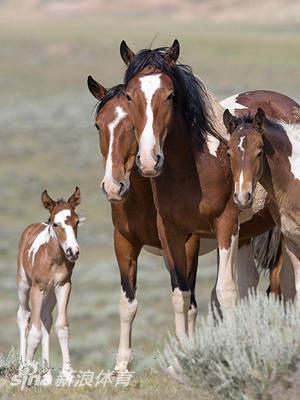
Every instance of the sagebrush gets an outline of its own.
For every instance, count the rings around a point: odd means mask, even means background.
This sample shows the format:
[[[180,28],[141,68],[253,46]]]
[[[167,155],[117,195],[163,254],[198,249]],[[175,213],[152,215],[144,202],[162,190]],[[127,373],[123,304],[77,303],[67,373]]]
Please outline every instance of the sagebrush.
[[[294,369],[299,358],[300,342],[300,307],[291,303],[284,304],[279,302],[272,296],[268,297],[262,294],[250,294],[248,299],[240,302],[232,313],[223,319],[214,317],[212,312],[202,319],[193,339],[187,339],[180,342],[174,337],[170,337],[163,352],[159,356],[160,365],[165,369],[171,365],[173,373],[183,382],[194,386],[203,387],[207,390],[217,399],[270,399],[270,389],[275,382],[288,376]]]

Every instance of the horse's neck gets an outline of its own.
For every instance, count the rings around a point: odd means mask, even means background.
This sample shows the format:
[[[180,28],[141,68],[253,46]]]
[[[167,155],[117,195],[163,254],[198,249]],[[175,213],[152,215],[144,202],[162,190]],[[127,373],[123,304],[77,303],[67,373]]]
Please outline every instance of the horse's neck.
[[[260,180],[262,184],[272,199],[279,207],[285,202],[284,199],[291,196],[290,192],[291,186],[293,192],[298,191],[300,197],[300,183],[299,179],[300,155],[300,124],[294,125],[288,125],[284,124],[284,127],[295,131],[290,133],[286,130],[281,132],[280,129],[267,129],[264,135],[264,142],[265,152],[262,176]],[[288,150],[289,140],[292,147],[291,151]]]

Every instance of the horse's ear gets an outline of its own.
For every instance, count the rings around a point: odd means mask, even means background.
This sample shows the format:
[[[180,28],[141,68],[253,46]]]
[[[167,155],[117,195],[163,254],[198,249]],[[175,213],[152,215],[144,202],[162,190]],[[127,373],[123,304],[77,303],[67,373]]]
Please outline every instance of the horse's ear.
[[[128,46],[124,40],[123,39],[120,45],[120,53],[121,57],[126,65],[128,66],[134,57],[135,55],[131,49]]]
[[[87,83],[89,89],[92,95],[99,100],[100,100],[104,97],[107,92],[107,91],[101,84],[96,81],[90,76],[88,76]]]
[[[43,206],[51,212],[53,209],[56,203],[52,198],[48,195],[47,190],[44,190],[41,195],[41,199]]]
[[[68,203],[72,206],[70,207],[74,208],[80,204],[81,200],[81,195],[79,187],[76,186],[76,188],[74,192],[70,197],[68,200]]]
[[[232,115],[228,109],[226,109],[223,115],[223,121],[226,128],[229,134],[232,134],[236,128],[237,124],[236,123],[236,117]]]
[[[263,125],[266,119],[266,116],[264,111],[262,108],[258,108],[254,118],[253,124],[256,130],[262,133],[263,129]]]
[[[175,39],[171,47],[168,48],[165,53],[166,60],[171,64],[172,63],[176,63],[177,60],[179,56],[180,50],[180,45],[178,40],[176,39]]]

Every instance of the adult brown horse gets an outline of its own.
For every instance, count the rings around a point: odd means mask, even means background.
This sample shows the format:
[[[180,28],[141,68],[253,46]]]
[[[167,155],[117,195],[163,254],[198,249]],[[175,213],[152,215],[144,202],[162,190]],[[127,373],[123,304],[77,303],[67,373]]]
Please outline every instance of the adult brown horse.
[[[226,152],[227,150],[224,138],[226,134],[222,122],[222,108],[208,93],[201,82],[194,76],[188,67],[176,63],[179,53],[179,42],[174,40],[173,47],[153,50],[142,50],[136,56],[123,41],[121,45],[121,55],[128,67],[125,76],[125,86],[130,112],[139,146],[136,162],[142,174],[147,177],[157,177],[151,180],[155,203],[158,213],[158,229],[170,271],[173,295],[181,299],[177,311],[182,321],[182,336],[187,331],[186,312],[189,305],[190,288],[185,274],[186,266],[184,251],[184,243],[188,234],[195,232],[204,237],[217,237],[220,255],[219,270],[216,288],[218,299],[224,310],[236,303],[237,293],[234,280],[238,237],[238,213],[231,196],[232,190],[230,166]],[[161,174],[163,163],[165,168]],[[250,231],[248,237],[254,234]]]
[[[105,167],[105,174],[100,186],[111,203],[112,217],[114,228],[114,245],[121,278],[121,294],[119,311],[120,321],[120,338],[116,364],[114,369],[115,373],[126,371],[129,367],[133,357],[131,338],[132,326],[137,310],[136,290],[137,274],[137,261],[141,250],[144,246],[148,251],[162,255],[161,245],[156,224],[157,215],[153,199],[150,181],[139,174],[137,170],[133,169],[137,148],[137,144],[129,117],[129,109],[123,85],[118,85],[108,90],[88,76],[88,87],[92,94],[100,101],[96,110],[96,127],[99,131],[100,147],[103,156]],[[187,272],[187,278],[191,287],[190,307],[188,312],[189,334],[193,334],[197,310],[195,295],[195,288],[199,248],[199,239],[197,235],[190,235],[186,242]],[[211,243],[202,241],[201,253],[205,253],[213,248]],[[176,328],[179,322],[175,319]]]
[[[235,187],[235,202],[240,207],[248,207],[251,202],[252,193],[258,181],[262,184],[274,202],[271,210],[273,217],[283,234],[286,249],[294,268],[296,294],[299,299],[300,281],[300,208],[298,204],[298,199],[300,191],[300,148],[299,144],[300,132],[300,105],[283,95],[279,112],[274,112],[272,119],[267,117],[262,108],[258,109],[254,117],[250,115],[241,118],[233,117],[227,109],[224,114],[224,122],[231,136],[228,151],[231,157],[231,162]],[[247,102],[247,97],[239,100],[242,104]],[[257,100],[257,105],[264,106],[263,102]],[[278,93],[273,95],[278,97]]]

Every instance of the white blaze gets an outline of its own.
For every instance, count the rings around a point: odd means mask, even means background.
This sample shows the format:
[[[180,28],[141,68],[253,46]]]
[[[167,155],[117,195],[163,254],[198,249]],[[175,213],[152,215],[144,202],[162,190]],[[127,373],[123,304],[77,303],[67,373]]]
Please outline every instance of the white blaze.
[[[71,216],[71,210],[67,209],[61,211],[56,214],[54,219],[54,223],[59,225],[65,230],[66,236],[66,240],[61,244],[65,252],[69,247],[73,250],[79,248],[78,243],[76,239],[75,233],[71,225],[67,225],[66,222],[67,217]]]
[[[109,141],[109,148],[106,162],[104,179],[109,178],[107,177],[112,177],[112,164],[113,166],[112,159],[112,153],[114,138],[114,133],[115,129],[121,121],[127,114],[121,106],[117,106],[115,110],[116,114],[116,115],[113,121],[108,124],[109,134],[110,134]]]
[[[152,100],[153,96],[159,87],[161,83],[160,78],[160,74],[153,75],[144,76],[140,78],[141,88],[144,94],[146,101],[146,123],[140,139],[140,145],[139,143],[141,154],[141,159],[144,153],[146,159],[150,159],[151,152],[155,144],[155,140],[153,128],[153,111],[151,105]]]
[[[239,190],[241,193],[243,186],[243,179],[244,181],[243,174],[243,167],[244,151],[243,144],[245,137],[246,136],[241,136],[240,139],[240,143],[239,141],[238,147],[242,153],[241,171],[239,179]]]

